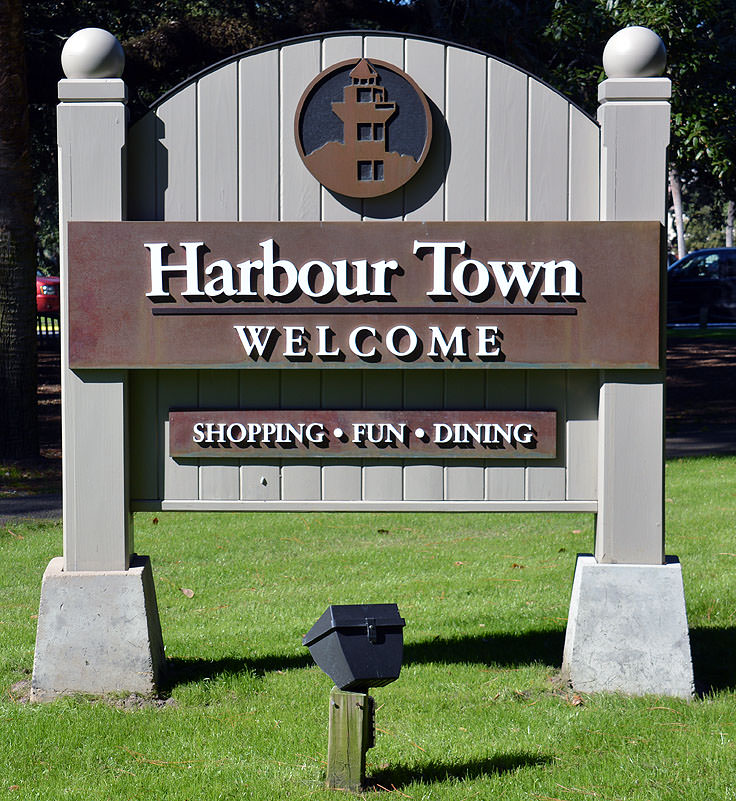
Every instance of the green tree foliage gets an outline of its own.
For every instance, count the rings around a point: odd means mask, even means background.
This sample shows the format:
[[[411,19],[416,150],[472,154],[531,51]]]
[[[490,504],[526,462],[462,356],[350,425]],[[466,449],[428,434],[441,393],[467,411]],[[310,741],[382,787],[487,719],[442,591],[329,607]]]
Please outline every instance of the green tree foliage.
[[[664,41],[668,54],[667,75],[673,82],[670,158],[671,169],[670,182],[676,181],[683,191],[687,215],[694,220],[706,194],[713,213],[723,205],[723,200],[736,198],[736,115],[734,85],[736,78],[736,4],[729,0],[562,0],[557,0],[545,35],[559,45],[555,62],[551,64],[551,82],[592,112],[595,106],[595,78],[601,78],[600,55],[606,42],[615,31],[630,25],[643,25],[656,31]]]
[[[133,120],[160,94],[201,69],[235,53],[284,38],[323,31],[350,29],[381,29],[429,35],[471,46],[509,61],[545,79],[594,115],[597,104],[597,83],[603,78],[601,56],[605,43],[616,30],[634,24],[649,26],[662,37],[668,49],[668,74],[673,80],[673,124],[671,154],[677,185],[683,184],[691,222],[691,242],[711,242],[702,229],[715,223],[726,204],[736,196],[736,116],[733,106],[736,59],[736,4],[731,0],[147,0],[26,0],[25,29],[32,138],[31,165],[34,175],[38,267],[54,273],[58,267],[55,114],[57,80],[61,78],[60,53],[65,39],[80,27],[97,26],[112,31],[124,45],[127,61],[125,76],[131,95],[130,107]],[[0,103],[8,97],[7,86],[18,86],[20,68],[9,63],[19,53],[21,0],[0,0],[0,88]],[[24,256],[26,277],[0,298],[0,314],[4,326],[10,309],[25,306],[31,315],[33,256]],[[25,120],[23,96],[13,94],[10,111],[0,115],[0,129],[9,130],[8,117]],[[27,148],[15,161],[2,152],[0,162],[27,171]],[[23,198],[24,188],[8,193],[4,179],[2,195]],[[31,362],[32,343],[27,343],[25,361]]]
[[[413,14],[412,32],[428,35],[473,47],[501,58],[542,77],[546,74],[549,52],[548,44],[544,39],[544,31],[549,21],[553,3],[548,0],[415,0],[412,4]]]
[[[270,0],[264,3],[251,0],[161,0],[153,2],[110,0],[90,0],[54,2],[47,0],[29,0],[26,12],[27,44],[32,55],[29,84],[32,103],[56,103],[55,78],[61,78],[60,53],[65,40],[76,30],[86,27],[102,27],[114,33],[123,45],[126,53],[125,79],[133,91],[133,110],[140,111],[138,104],[148,104],[165,91],[196,72],[228,56],[269,42],[313,32],[357,28],[404,29],[411,18],[410,7],[400,2],[381,0],[359,3],[355,0]]]
[[[322,31],[370,28],[431,35],[483,50],[530,71],[566,93],[593,115],[597,106],[597,83],[604,77],[600,58],[606,42],[618,29],[634,24],[649,26],[662,37],[668,49],[668,74],[673,80],[673,133],[671,157],[687,187],[695,182],[735,197],[736,114],[732,113],[736,50],[736,5],[730,0],[365,0],[157,0],[150,2],[112,0],[27,0],[26,17],[37,208],[41,229],[39,255],[53,269],[55,246],[55,139],[52,107],[56,102],[56,80],[62,76],[58,57],[65,38],[77,29],[91,25],[106,28],[117,35],[126,50],[126,76],[133,120],[161,93],[203,68],[237,52],[285,38]]]
[[[58,250],[56,183],[55,107],[57,100],[57,81],[64,77],[60,65],[60,55],[65,40],[75,31],[85,27],[101,27],[114,33],[122,43],[126,54],[125,78],[130,94],[129,106],[133,120],[140,116],[157,97],[191,75],[226,57],[274,41],[314,32],[357,28],[409,30],[413,14],[410,4],[391,0],[267,0],[161,0],[150,2],[115,0],[28,0],[26,7],[26,39],[29,58],[29,88],[33,141],[33,153],[39,265],[46,271],[54,272],[59,268],[55,257]]]
[[[595,112],[595,80],[602,78],[601,55],[607,40],[618,30],[631,25],[642,25],[653,29],[663,40],[668,52],[667,76],[673,80],[673,134],[682,168],[689,165],[688,159],[703,158],[705,142],[714,142],[712,157],[720,175],[729,170],[721,153],[716,153],[716,144],[726,139],[727,129],[722,125],[733,125],[728,116],[733,95],[736,35],[736,4],[729,0],[561,0],[556,0],[544,37],[556,44],[549,70],[556,86],[576,99],[590,111]]]

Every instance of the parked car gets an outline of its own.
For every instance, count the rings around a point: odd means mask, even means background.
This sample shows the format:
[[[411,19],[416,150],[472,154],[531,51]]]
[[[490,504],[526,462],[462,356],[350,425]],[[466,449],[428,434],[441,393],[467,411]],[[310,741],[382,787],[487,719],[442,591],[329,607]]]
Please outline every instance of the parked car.
[[[668,324],[679,323],[697,323],[703,325],[712,322],[736,322],[736,248],[716,248],[694,251],[670,266],[667,273],[668,283],[667,318]]]
[[[48,315],[58,315],[60,308],[60,280],[58,276],[46,276],[37,272],[36,285],[37,315]]]

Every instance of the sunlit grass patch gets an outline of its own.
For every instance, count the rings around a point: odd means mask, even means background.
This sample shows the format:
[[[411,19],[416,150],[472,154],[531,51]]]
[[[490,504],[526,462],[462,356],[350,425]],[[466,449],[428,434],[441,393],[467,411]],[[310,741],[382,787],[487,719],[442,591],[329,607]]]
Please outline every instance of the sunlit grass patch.
[[[136,551],[151,555],[169,669],[165,705],[102,703],[76,697],[37,707],[17,702],[31,671],[41,575],[49,559],[62,552],[60,524],[23,522],[0,528],[0,555],[4,568],[0,596],[0,797],[54,799],[302,799],[333,796],[323,790],[330,681],[312,662],[300,639],[329,603],[396,602],[406,620],[404,666],[398,682],[376,690],[378,741],[367,757],[375,792],[416,799],[622,799],[638,801],[736,798],[736,642],[735,458],[673,460],[667,464],[667,551],[681,558],[700,696],[690,702],[663,697],[589,696],[573,692],[557,682],[576,553],[593,550],[593,515],[379,514],[136,514]]]

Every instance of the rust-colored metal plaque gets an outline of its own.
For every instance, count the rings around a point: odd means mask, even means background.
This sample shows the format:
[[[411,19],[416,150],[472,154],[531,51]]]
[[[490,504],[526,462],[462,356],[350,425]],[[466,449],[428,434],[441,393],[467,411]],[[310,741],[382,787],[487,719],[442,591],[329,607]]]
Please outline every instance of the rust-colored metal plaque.
[[[184,410],[169,412],[170,456],[177,458],[197,457],[210,458],[280,458],[312,456],[324,457],[479,458],[554,458],[556,454],[556,413],[537,411],[398,411],[238,410],[230,411]]]
[[[644,222],[415,223],[411,222],[300,223],[76,222],[69,223],[69,353],[72,368],[203,367],[431,367],[658,368],[660,359],[660,224]]]
[[[427,99],[411,77],[395,66],[382,61],[362,58],[344,61],[329,67],[311,82],[300,99],[295,116],[295,138],[298,151],[307,169],[328,189],[350,197],[363,198],[385,195],[404,185],[418,172],[426,158],[431,144],[432,120]]]

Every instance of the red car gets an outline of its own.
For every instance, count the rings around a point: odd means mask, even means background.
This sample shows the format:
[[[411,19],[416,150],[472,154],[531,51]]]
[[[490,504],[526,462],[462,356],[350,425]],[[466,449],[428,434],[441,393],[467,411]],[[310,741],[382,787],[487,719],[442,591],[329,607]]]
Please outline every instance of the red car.
[[[60,306],[60,278],[57,276],[45,276],[37,272],[36,283],[37,315],[51,315],[55,316],[59,314]]]

